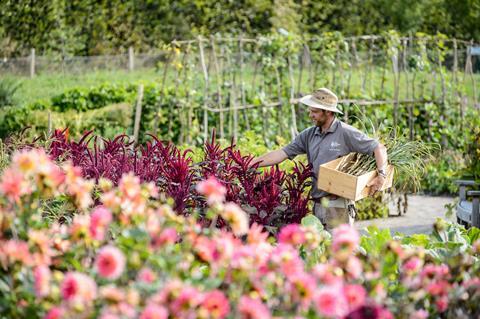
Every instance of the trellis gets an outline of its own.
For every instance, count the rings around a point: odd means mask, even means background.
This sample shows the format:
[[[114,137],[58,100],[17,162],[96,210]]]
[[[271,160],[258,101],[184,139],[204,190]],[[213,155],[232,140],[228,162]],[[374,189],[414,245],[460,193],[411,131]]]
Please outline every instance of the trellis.
[[[129,69],[156,66],[160,69],[158,111],[164,103],[168,94],[174,96],[173,103],[169,103],[167,127],[171,138],[176,121],[180,122],[180,142],[190,142],[196,137],[191,128],[201,130],[203,138],[207,137],[211,128],[215,127],[222,138],[237,138],[242,129],[256,128],[266,140],[267,135],[294,135],[305,126],[305,108],[298,106],[298,98],[321,86],[327,86],[336,92],[344,106],[344,120],[349,121],[350,105],[357,105],[364,109],[387,106],[391,107],[393,122],[397,124],[401,115],[406,111],[411,139],[414,137],[415,112],[418,106],[434,103],[442,108],[442,120],[449,116],[445,110],[448,104],[455,106],[458,114],[458,124],[463,131],[463,119],[467,108],[478,108],[478,93],[474,66],[476,57],[467,49],[475,44],[471,41],[445,38],[441,36],[416,36],[400,37],[393,33],[377,36],[343,37],[339,34],[333,33],[304,41],[281,35],[254,38],[209,36],[185,41],[173,41],[168,49],[155,54],[134,54],[133,49],[126,55],[95,57],[74,57],[55,59],[36,55],[0,63],[0,69],[14,65],[28,73],[28,61],[34,59],[34,66],[40,73],[55,69],[59,72],[84,72],[91,66],[100,68]],[[148,125],[155,133],[161,124],[157,115],[155,122]],[[252,116],[261,117],[261,130],[257,124],[259,119]]]
[[[393,122],[397,125],[399,108],[407,108],[410,137],[413,138],[415,117],[413,113],[415,104],[436,103],[444,107],[447,102],[458,105],[460,117],[459,124],[462,125],[466,107],[478,107],[478,96],[475,77],[472,67],[472,56],[468,47],[474,43],[455,39],[446,39],[434,37],[392,37],[392,41],[386,36],[365,36],[342,38],[330,41],[329,48],[312,49],[320,38],[296,43],[299,50],[279,55],[270,52],[273,62],[265,57],[265,44],[272,40],[265,38],[251,39],[242,37],[213,37],[207,38],[200,37],[186,41],[175,41],[171,43],[171,53],[162,64],[161,92],[165,92],[165,87],[173,83],[176,92],[186,91],[186,103],[170,106],[169,115],[177,114],[182,120],[182,141],[191,142],[192,137],[188,134],[194,115],[202,119],[202,129],[204,140],[208,137],[210,128],[216,127],[221,138],[238,138],[240,125],[249,130],[251,120],[247,110],[261,109],[264,135],[270,123],[269,110],[276,109],[278,133],[282,135],[288,131],[293,137],[298,131],[298,117],[303,110],[297,107],[299,97],[310,92],[321,84],[330,86],[338,95],[345,111],[344,120],[348,121],[348,105],[354,104],[363,108],[378,105],[391,105],[393,109]],[[198,105],[192,102],[189,92],[202,92],[202,102]],[[472,85],[473,94],[469,95],[460,89],[460,85]],[[375,72],[381,72],[381,83],[375,83]],[[260,98],[254,104],[247,99],[256,96]],[[423,63],[422,69],[411,65],[415,63]],[[171,68],[177,62],[181,60],[181,67]],[[332,57],[328,62],[322,54],[328,54]],[[357,83],[357,91],[353,90],[354,79]],[[270,63],[268,75],[265,63]],[[419,75],[423,76],[421,86],[419,82]],[[393,87],[393,92],[387,92],[389,87]],[[451,78],[451,83],[447,83],[446,77]],[[282,61],[277,65],[275,59]],[[369,95],[375,91],[375,96]]]

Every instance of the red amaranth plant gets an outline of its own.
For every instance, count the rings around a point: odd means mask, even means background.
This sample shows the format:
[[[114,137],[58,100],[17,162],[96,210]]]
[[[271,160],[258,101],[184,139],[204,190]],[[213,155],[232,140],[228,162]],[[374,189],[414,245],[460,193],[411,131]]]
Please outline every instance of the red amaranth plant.
[[[85,165],[82,165],[85,175],[98,181],[101,178],[106,178],[112,180],[116,186],[117,185],[122,175],[133,170],[134,158],[133,144],[128,141],[128,136],[121,135],[111,140],[102,139],[103,146],[99,145],[98,137],[94,136],[92,148],[86,147],[87,158],[85,160]]]
[[[255,187],[257,183],[259,173],[257,172],[258,164],[251,166],[251,162],[253,161],[254,157],[251,155],[242,156],[241,151],[234,149],[235,145],[233,144],[226,149],[228,155],[225,161],[225,167],[231,175],[235,177],[238,181],[243,190],[242,194],[239,194],[239,200],[246,203],[253,203],[255,199],[254,194]]]
[[[195,208],[204,208],[206,204],[204,198],[195,192],[196,183],[213,175],[227,188],[226,200],[236,202],[250,213],[250,223],[256,222],[264,225],[277,226],[287,223],[298,222],[308,213],[306,187],[310,185],[311,167],[301,164],[294,167],[293,172],[288,174],[275,167],[266,170],[262,173],[258,171],[258,164],[251,165],[254,158],[252,155],[243,155],[233,143],[224,149],[216,140],[215,132],[212,133],[212,139],[204,144],[204,160],[197,164],[192,164],[191,150],[181,151],[173,144],[162,142],[155,136],[143,145],[134,145],[126,135],[120,135],[110,140],[94,136],[91,131],[85,133],[78,142],[68,140],[68,130],[56,130],[45,144],[48,154],[57,161],[70,160],[82,169],[84,176],[98,182],[100,178],[107,178],[117,185],[122,175],[131,171],[143,182],[153,182],[160,191],[174,200],[174,209],[179,214],[189,214]],[[222,227],[222,221],[218,220],[217,226]]]
[[[68,128],[67,128],[63,130],[54,130],[50,138],[49,153],[49,154],[53,159],[57,159],[61,156],[65,154],[69,148],[68,141]]]
[[[282,187],[285,180],[285,173],[278,168],[278,166],[273,166],[261,175],[254,187],[251,194],[249,194],[248,198],[253,199],[248,204],[256,208],[256,215],[249,215],[255,222],[263,224],[271,224],[275,218],[274,210],[282,204],[283,195],[283,191]]]
[[[192,150],[187,150],[183,152],[174,147],[172,149],[171,156],[168,161],[166,161],[162,169],[163,176],[167,182],[163,189],[167,195],[173,198],[175,202],[174,210],[175,209],[177,213],[186,213],[185,209],[189,201],[192,197],[193,190],[194,170],[192,166],[192,159],[188,155]]]
[[[183,214],[191,197],[192,182],[195,178],[191,159],[188,155],[189,151],[181,152],[171,143],[165,144],[153,136],[153,142],[147,142],[144,146],[140,145],[135,147],[126,135],[120,135],[111,140],[101,139],[101,144],[98,136],[91,136],[92,132],[87,132],[78,142],[68,141],[65,131],[54,131],[51,143],[47,144],[49,154],[56,160],[72,160],[74,165],[81,167],[85,177],[94,179],[97,183],[100,178],[107,178],[117,185],[122,175],[132,171],[143,182],[154,182],[162,192],[174,199],[177,213]]]
[[[305,195],[307,187],[311,186],[312,184],[311,178],[313,173],[311,164],[305,165],[306,164],[296,162],[292,173],[287,175],[286,180],[286,187],[288,194],[286,202],[287,208],[286,212],[282,218],[287,224],[292,223],[300,223],[301,219],[308,214],[308,209],[307,205],[309,200],[308,195]]]
[[[199,164],[201,168],[201,173],[204,178],[207,178],[212,175],[220,179],[218,175],[221,171],[220,170],[223,165],[225,158],[225,151],[227,150],[221,148],[221,145],[216,142],[216,133],[214,129],[212,132],[211,142],[206,141],[204,145],[204,160]]]
[[[222,148],[216,141],[216,133],[214,129],[212,133],[211,142],[207,141],[204,145],[204,160],[198,164],[200,168],[200,175],[202,179],[206,179],[210,176],[214,176],[227,188],[226,201],[239,202],[239,195],[241,191],[237,176],[232,170],[232,161],[230,160],[228,150],[233,147]]]
[[[140,177],[141,181],[149,182],[153,182],[162,189],[165,189],[167,182],[162,175],[165,163],[169,160],[174,146],[171,144],[166,145],[153,136],[153,141],[147,141],[145,146],[138,146],[136,149],[134,161],[134,168],[133,170],[135,174]]]

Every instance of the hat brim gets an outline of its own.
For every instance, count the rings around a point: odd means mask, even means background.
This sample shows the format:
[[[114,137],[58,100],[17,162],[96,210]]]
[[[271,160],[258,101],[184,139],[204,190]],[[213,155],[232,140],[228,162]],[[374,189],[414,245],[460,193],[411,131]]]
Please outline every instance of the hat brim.
[[[333,112],[341,114],[343,114],[336,106],[332,107],[333,106],[322,105],[324,104],[319,103],[312,98],[312,95],[305,95],[307,96],[303,96],[299,101],[301,103],[306,105],[310,107],[322,109]]]

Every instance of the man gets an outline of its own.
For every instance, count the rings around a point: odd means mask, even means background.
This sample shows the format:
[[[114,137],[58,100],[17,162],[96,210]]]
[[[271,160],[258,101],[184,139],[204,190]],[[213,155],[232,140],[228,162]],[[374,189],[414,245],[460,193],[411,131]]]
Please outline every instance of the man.
[[[314,176],[311,195],[314,201],[314,212],[328,231],[343,223],[353,224],[353,217],[349,215],[347,208],[347,200],[327,193],[317,188],[317,178],[320,165],[353,152],[374,155],[376,161],[378,176],[369,184],[372,194],[378,191],[383,186],[386,176],[387,154],[385,146],[351,126],[335,118],[336,113],[343,114],[337,107],[338,99],[334,93],[325,88],[320,88],[311,94],[301,98],[300,102],[309,107],[309,115],[315,125],[302,131],[290,144],[281,149],[270,152],[255,159],[253,163],[260,163],[260,167],[278,164],[288,158],[292,159],[298,154],[307,154],[308,162],[313,165]]]

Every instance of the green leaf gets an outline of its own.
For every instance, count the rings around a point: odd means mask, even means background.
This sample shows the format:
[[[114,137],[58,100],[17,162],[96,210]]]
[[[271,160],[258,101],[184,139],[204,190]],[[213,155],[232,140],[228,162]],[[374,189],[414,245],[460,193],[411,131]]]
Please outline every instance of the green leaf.
[[[429,244],[431,240],[429,236],[425,234],[416,234],[403,238],[402,243],[402,244],[407,245],[419,246],[423,247],[427,247]]]
[[[323,231],[324,229],[323,225],[322,224],[318,218],[314,215],[312,214],[310,214],[301,219],[301,225],[305,226],[306,227],[312,227],[318,231],[319,232]]]
[[[5,293],[10,292],[10,288],[9,286],[4,280],[0,279],[0,291],[7,292]]]
[[[469,243],[472,244],[476,241],[480,239],[480,229],[475,227],[471,227],[467,232],[467,234],[466,234],[469,240]]]
[[[364,248],[367,252],[367,253],[378,256],[381,252],[383,248],[392,238],[391,234],[389,229],[385,229],[381,230],[377,227],[372,225],[366,228],[367,234],[361,238],[361,242],[360,246]]]

